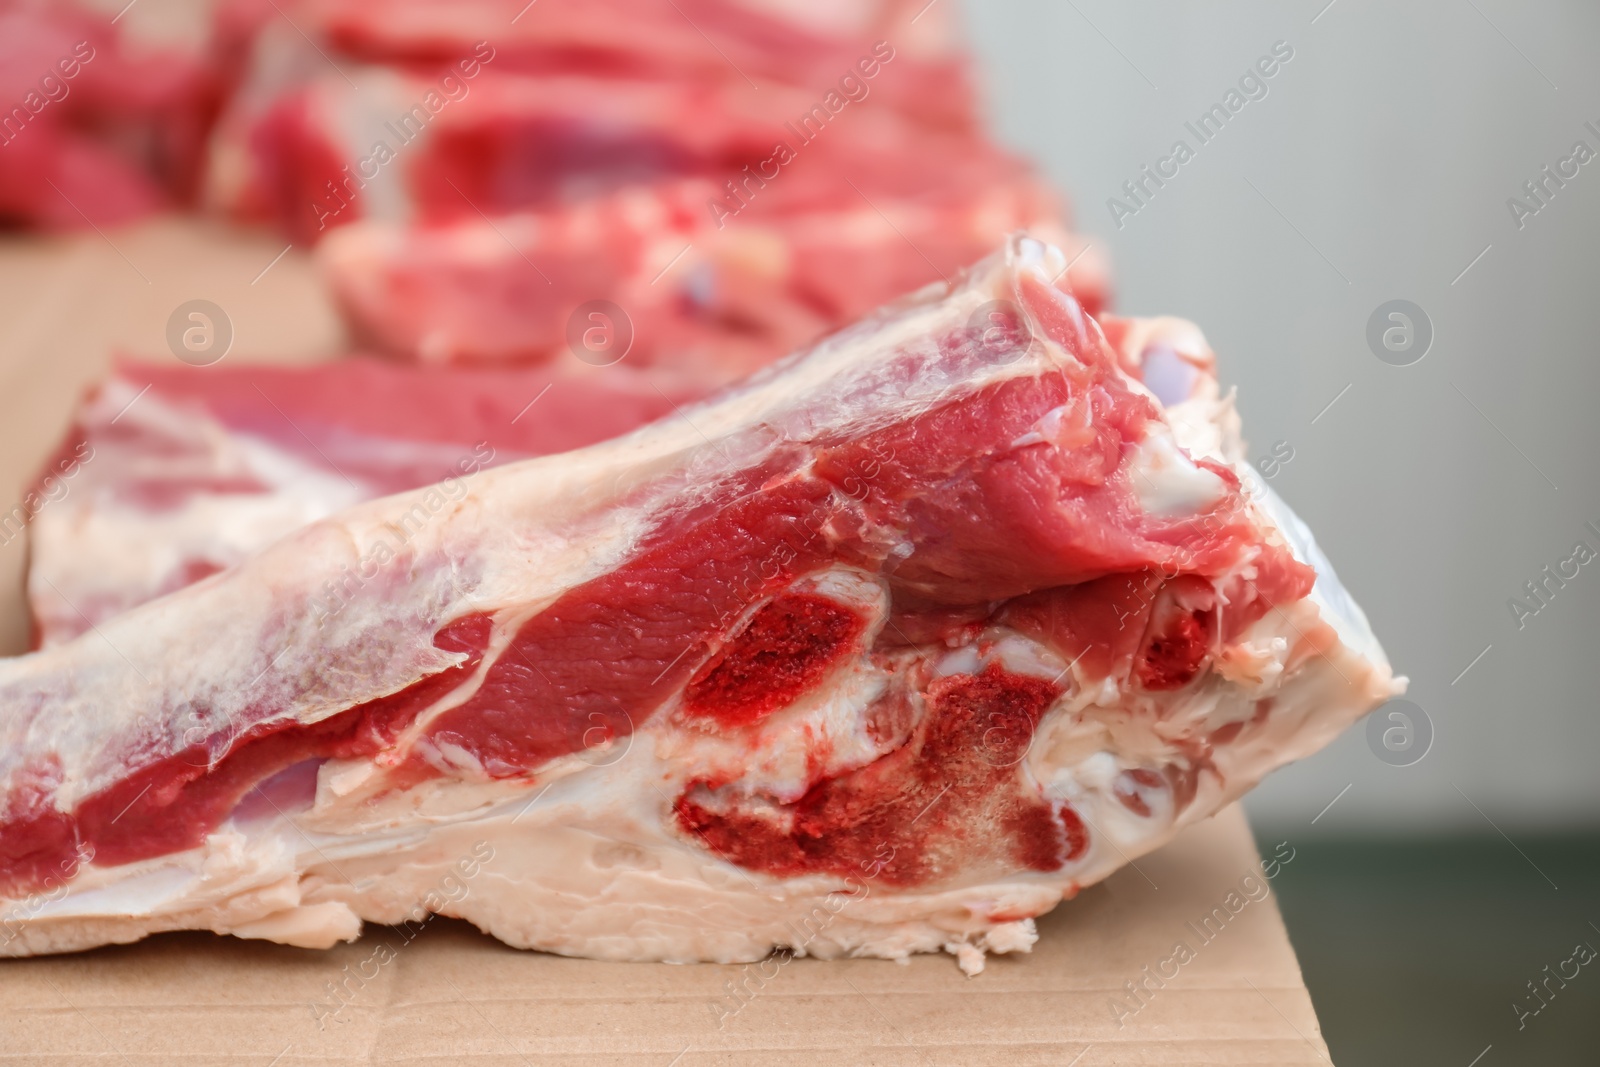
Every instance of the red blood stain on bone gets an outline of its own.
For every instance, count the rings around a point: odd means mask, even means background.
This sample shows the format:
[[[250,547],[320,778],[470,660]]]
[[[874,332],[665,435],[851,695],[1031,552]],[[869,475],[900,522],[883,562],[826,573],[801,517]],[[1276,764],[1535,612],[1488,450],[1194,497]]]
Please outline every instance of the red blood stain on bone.
[[[1174,817],[1180,815],[1193,803],[1198,791],[1201,770],[1210,770],[1214,775],[1217,770],[1206,760],[1196,759],[1191,762],[1176,762],[1168,764],[1163,772],[1171,791]]]
[[[924,689],[925,712],[904,745],[867,766],[818,782],[795,804],[746,806],[702,789],[687,790],[674,804],[678,824],[713,852],[741,866],[779,876],[820,873],[907,885],[937,883],[959,872],[1017,867],[1053,872],[1088,848],[1088,835],[1081,819],[1069,807],[1059,811],[1037,786],[1028,785],[1013,751],[986,747],[985,736],[997,727],[1029,737],[1060,690],[1046,679],[1010,673],[993,664],[977,675],[956,675],[931,681]]]
[[[1162,628],[1150,634],[1139,664],[1138,675],[1141,684],[1148,690],[1172,690],[1186,685],[1198,675],[1209,654],[1210,646],[1210,630],[1208,618],[1204,614],[1184,612],[1173,615],[1163,621]]]
[[[1137,768],[1126,771],[1119,775],[1113,785],[1113,792],[1117,799],[1129,810],[1143,817],[1148,817],[1153,813],[1144,795],[1144,791],[1163,787],[1166,783],[1164,777],[1158,772],[1143,768]]]
[[[1216,642],[1216,594],[1209,582],[1190,576],[1182,576],[1165,583],[1157,597],[1136,663],[1136,677],[1145,690],[1162,691],[1178,689],[1192,682],[1209,662]]]
[[[1087,849],[1089,842],[1089,834],[1083,820],[1073,808],[1064,804],[1059,815],[1065,833],[1066,847],[1065,861],[1077,860]]]
[[[777,598],[757,611],[745,627],[692,677],[685,692],[686,711],[732,728],[757,723],[818,684],[854,647],[866,625],[860,614],[824,596],[813,594],[791,594]]]

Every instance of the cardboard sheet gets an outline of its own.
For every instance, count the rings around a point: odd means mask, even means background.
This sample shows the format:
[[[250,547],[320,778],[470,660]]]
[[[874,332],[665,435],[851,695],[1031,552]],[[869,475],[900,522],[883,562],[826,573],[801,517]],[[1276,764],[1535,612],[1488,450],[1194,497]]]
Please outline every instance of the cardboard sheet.
[[[372,927],[360,941],[323,953],[199,934],[174,934],[68,957],[0,962],[0,1065],[165,1065],[614,1064],[704,1067],[714,1064],[1032,1065],[1325,1064],[1328,1055],[1266,876],[1293,857],[1294,842],[1284,843],[1263,872],[1241,810],[1233,807],[1039,920],[1041,939],[1031,956],[991,957],[984,974],[968,980],[949,956],[924,956],[909,962],[783,960],[740,966],[599,963],[509,949],[460,922],[436,918],[412,929]],[[274,262],[282,241],[171,220],[109,235],[0,244],[0,501],[13,501],[66,427],[74,399],[105,367],[112,348],[170,360],[163,341],[167,315],[183,301],[203,297],[225,308],[236,330],[229,361],[326,358],[342,346],[336,319],[299,249]],[[0,650],[15,654],[27,641],[20,591],[24,537],[0,545]]]

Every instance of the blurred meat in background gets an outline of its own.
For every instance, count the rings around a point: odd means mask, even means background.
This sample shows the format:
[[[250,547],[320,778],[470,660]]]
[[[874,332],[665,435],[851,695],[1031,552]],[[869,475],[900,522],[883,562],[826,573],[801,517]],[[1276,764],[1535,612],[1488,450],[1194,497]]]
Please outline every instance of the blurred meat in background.
[[[981,128],[966,57],[955,48],[943,11],[897,0],[846,5],[724,0],[643,3],[631,0],[527,8],[509,22],[506,2],[323,0],[295,5],[284,18],[266,3],[245,79],[212,147],[211,199],[236,217],[271,219],[298,242],[320,242],[329,279],[360,340],[429,363],[547,362],[566,346],[573,311],[590,300],[612,300],[631,318],[633,361],[694,366],[710,383],[727,380],[984,255],[1004,234],[1023,227],[1080,251],[1064,231],[1061,206],[1028,165],[997,147]],[[1105,280],[1098,261],[1086,256],[1075,265],[1074,286],[1093,310],[1105,302]]]
[[[27,0],[0,0],[0,225],[48,230],[123,223],[162,209],[191,204],[196,198],[209,130],[228,91],[223,50],[150,47],[129,40],[109,17],[72,4]]]
[[[243,86],[214,143],[211,196],[237,218],[272,219],[298,242],[322,242],[323,264],[358,339],[427,363],[542,363],[565,350],[574,309],[601,298],[624,309],[632,327],[631,360],[690,368],[717,385],[983,256],[1010,230],[1028,229],[1078,251],[1062,227],[1061,207],[1028,166],[992,144],[981,128],[966,59],[952,41],[943,12],[900,0],[822,6],[757,0],[618,1],[529,7],[507,22],[508,3],[319,0],[294,6],[284,19],[267,5]],[[1107,286],[1098,261],[1084,256],[1071,282],[1091,309],[1101,306]]]
[[[244,363],[204,367],[125,364],[84,401],[64,442],[26,496],[36,500],[27,591],[36,648],[59,644],[128,609],[240,563],[296,529],[363,501],[441,481],[452,496],[464,491],[460,477],[488,467],[595,444],[671,413],[677,401],[654,379],[627,373],[556,381],[550,367],[464,371],[451,368],[407,367],[356,357],[310,367],[275,367]]]
[[[521,7],[511,0],[225,0],[200,45],[188,51],[135,47],[105,13],[13,2],[4,7],[5,93],[18,101],[0,180],[0,212],[17,225],[55,228],[116,222],[196,199],[231,219],[273,225],[302,248],[314,244],[357,341],[422,363],[503,364],[550,362],[595,326],[623,334],[630,363],[670,365],[712,388],[906,293],[951,276],[1019,228],[1061,245],[1073,261],[1067,282],[1092,313],[1106,305],[1108,285],[1100,257],[1067,232],[1064,206],[1025,162],[997,146],[982,127],[967,57],[955,44],[950,7],[898,0],[805,5],[787,0],[621,0]],[[44,90],[14,72],[53,71]]]

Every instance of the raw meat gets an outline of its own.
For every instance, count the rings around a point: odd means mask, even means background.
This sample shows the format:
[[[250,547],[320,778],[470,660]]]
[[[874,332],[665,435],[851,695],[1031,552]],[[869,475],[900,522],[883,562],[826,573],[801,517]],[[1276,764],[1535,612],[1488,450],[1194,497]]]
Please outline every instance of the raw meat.
[[[293,368],[230,364],[195,368],[126,363],[85,401],[68,436],[22,505],[0,519],[9,538],[32,516],[28,589],[36,648],[64,642],[121,612],[239,563],[288,533],[359,502],[515,460],[569,450],[615,436],[668,413],[691,397],[679,382],[614,367],[582,377],[553,368],[523,371],[482,371],[405,367],[358,356],[335,363]]]
[[[1108,290],[1102,260],[1075,238],[1055,228],[1049,199],[1029,181],[971,196],[869,204],[858,198],[831,209],[780,216],[759,214],[721,230],[708,222],[704,206],[713,188],[694,183],[628,190],[551,212],[415,226],[363,221],[334,231],[318,250],[334,292],[362,340],[431,363],[544,363],[568,349],[574,314],[587,301],[607,299],[624,312],[634,339],[629,360],[675,368],[710,385],[725,383],[818,336],[985,254],[1005,232],[1024,229],[1052,237],[1075,258],[1066,278],[1088,311],[1100,313]]]
[[[986,953],[1027,950],[1037,915],[1245,791],[1272,768],[1310,752],[1402,686],[1302,526],[1250,474],[1197,332],[1178,323],[1112,323],[1120,353],[1055,281],[1066,267],[1061,253],[1021,238],[950,287],[937,286],[758,375],[731,392],[610,442],[363,504],[294,533],[246,563],[108,621],[74,641],[0,666],[0,915],[7,954],[61,951],[192,927],[315,947],[430,910],[462,917],[514,945],[612,959],[755,961],[779,945],[817,956],[885,956],[949,949],[971,972]]]
[[[55,230],[124,222],[196,196],[206,133],[221,104],[225,79],[202,52],[174,47],[153,48],[134,43],[106,16],[76,5],[0,0],[0,223]]]
[[[390,221],[546,208],[626,185],[699,176],[719,186],[770,156],[779,138],[818,161],[810,169],[831,175],[841,163],[858,184],[888,195],[899,185],[939,188],[946,169],[965,169],[970,155],[999,156],[981,132],[965,56],[956,49],[942,10],[892,0],[864,3],[851,12],[711,0],[673,6],[628,0],[534,9],[512,24],[497,4],[416,0],[378,5],[310,0],[288,6],[294,25],[271,8],[253,46],[248,81],[218,133],[215,194],[234,211],[273,217],[303,242],[363,215]]]
[[[681,0],[667,6],[632,0],[600,0],[531,11],[509,23],[504,6],[494,0],[469,0],[448,4],[430,0],[309,0],[295,6],[301,24],[316,27],[338,51],[368,62],[416,68],[453,60],[481,40],[493,41],[516,68],[561,73],[598,71],[619,76],[644,76],[711,84],[723,81],[756,86],[812,84],[829,81],[856,61],[861,42],[885,37],[903,43],[916,63],[917,76],[891,92],[897,108],[931,116],[962,112],[971,106],[965,59],[956,44],[950,5],[931,6],[920,0],[864,0],[855,4],[799,3],[789,0]]]
[[[895,106],[922,114],[946,114],[971,107],[965,57],[957,45],[949,5],[928,5],[918,0],[866,0],[856,3],[799,3],[794,0],[677,0],[669,5],[612,0],[525,10],[513,22],[499,0],[295,0],[231,0],[225,10],[231,24],[263,26],[288,41],[296,30],[278,22],[280,11],[291,16],[295,25],[340,55],[361,62],[415,70],[452,62],[482,41],[491,41],[510,67],[556,74],[588,73],[712,83],[807,85],[855,62],[861,42],[885,36],[903,42],[916,61],[919,78],[894,92]]]
[[[426,74],[354,65],[343,77],[328,72],[270,99],[270,106],[233,115],[217,150],[221,159],[238,159],[240,186],[218,188],[236,212],[271,214],[298,240],[309,243],[358,218],[436,220],[557,207],[622,188],[698,178],[714,187],[695,206],[711,220],[708,202],[720,199],[729,214],[742,209],[727,187],[771,210],[815,207],[849,191],[840,174],[883,198],[969,186],[986,172],[1021,170],[1019,162],[997,150],[965,114],[948,116],[936,126],[892,109],[873,90],[899,79],[892,61],[869,80],[854,80],[864,95],[854,108],[836,116],[817,104],[826,91],[773,85],[758,94],[741,85],[522,72],[507,68],[492,47],[465,46],[462,53],[478,69],[469,79],[454,64]],[[918,154],[939,160],[939,169],[907,165]],[[790,146],[794,159],[772,159],[779,141]],[[747,167],[760,172],[745,186]],[[876,64],[869,44],[862,54]]]
[[[527,11],[514,25],[494,5],[411,0],[377,6],[308,0],[293,15],[322,51],[277,19],[259,35],[248,80],[213,144],[212,198],[238,217],[273,220],[301,244],[320,243],[321,259],[346,317],[363,343],[428,363],[540,363],[558,352],[580,306],[601,299],[622,307],[634,325],[634,360],[697,372],[707,385],[727,382],[923,284],[946,278],[1019,229],[1056,241],[1073,257],[1069,283],[1092,315],[1106,306],[1109,288],[1101,255],[1066,232],[1063,207],[1025,163],[996,146],[982,127],[965,60],[937,7],[889,0],[843,8],[704,0],[679,6],[619,1]]]

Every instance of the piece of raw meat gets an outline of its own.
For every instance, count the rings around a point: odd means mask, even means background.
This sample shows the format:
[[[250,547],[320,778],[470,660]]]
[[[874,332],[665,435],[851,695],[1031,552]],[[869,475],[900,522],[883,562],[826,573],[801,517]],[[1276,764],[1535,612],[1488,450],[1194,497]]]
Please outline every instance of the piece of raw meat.
[[[510,944],[609,959],[750,961],[782,945],[812,956],[896,956],[947,949],[976,971],[985,951],[1026,951],[1035,939],[1032,918],[1241,794],[1275,766],[1308,753],[1402,686],[1302,525],[1251,476],[1196,331],[1173,323],[1116,323],[1121,353],[1055,282],[1066,266],[1061,253],[1021,238],[950,287],[937,285],[722,395],[616,440],[363,504],[295,533],[243,564],[117,617],[70,643],[0,664],[0,943],[8,954],[62,951],[193,927],[314,947],[428,911],[463,917]]]
[[[0,516],[6,536],[17,536],[32,518],[27,586],[35,649],[59,644],[122,612],[237,564],[295,529],[355,503],[501,463],[576,448],[632,429],[693,399],[684,382],[654,372],[635,374],[619,368],[585,378],[546,370],[498,371],[404,366],[357,356],[336,363],[299,367],[232,365],[197,368],[127,362],[86,397],[57,453],[11,515]],[[1107,315],[1101,325],[1127,368],[1160,395],[1216,394],[1215,359],[1196,328],[1179,320],[1130,320]]]
[[[654,77],[700,82],[735,81],[748,85],[805,85],[827,80],[856,61],[861,43],[884,37],[903,42],[918,65],[919,79],[895,93],[895,106],[920,113],[945,114],[971,106],[966,61],[956,38],[957,21],[945,5],[928,6],[921,0],[869,0],[848,4],[798,4],[788,0],[677,0],[668,6],[632,0],[602,0],[523,11],[513,22],[499,0],[229,0],[222,8],[230,25],[274,34],[285,43],[268,42],[266,47],[286,51],[300,30],[336,55],[367,63],[415,70],[454,61],[481,41],[491,41],[511,68],[560,74],[599,72],[619,77]]]
[[[897,0],[870,0],[847,8],[716,0],[667,5],[636,0],[611,0],[530,10],[512,24],[497,3],[408,0],[376,4],[310,0],[282,5],[248,0],[224,6],[220,39],[237,39],[242,25],[256,22],[243,86],[219,132],[214,194],[233,211],[274,216],[300,240],[315,239],[323,220],[314,207],[350,174],[357,204],[327,220],[336,226],[368,211],[394,222],[399,208],[495,213],[580,198],[614,186],[699,173],[719,183],[771,154],[787,123],[828,128],[809,151],[857,162],[849,171],[862,183],[861,157],[885,156],[919,133],[982,137],[967,60],[957,45],[945,10]],[[963,156],[932,143],[917,167],[903,153],[892,170],[937,182],[944,165],[961,166]],[[395,155],[363,170],[379,140]],[[381,196],[358,194],[382,170]],[[848,106],[851,121],[831,121]]]
[[[678,8],[629,0],[529,11],[512,26],[493,6],[414,0],[370,6],[311,0],[292,9],[303,36],[275,17],[257,39],[248,75],[213,144],[212,199],[235,216],[273,221],[301,244],[315,244],[342,310],[361,343],[428,363],[507,364],[543,362],[562,349],[578,309],[596,300],[621,306],[633,322],[634,360],[697,372],[706,384],[726,383],[919,286],[946,278],[1019,229],[1056,241],[1070,254],[1073,293],[1095,315],[1108,301],[1101,255],[1066,232],[1063,206],[1025,162],[996,145],[982,125],[965,58],[939,9],[891,0],[838,9],[707,0]]]
[[[202,50],[173,46],[153,47],[136,42],[109,16],[75,4],[0,0],[0,224],[46,229],[68,229],[125,222],[167,206],[191,200],[197,195],[206,134],[221,105],[226,79]]]
[[[9,538],[32,516],[27,590],[37,648],[61,643],[128,609],[241,562],[292,531],[360,502],[512,461],[582,447],[633,429],[692,399],[679,382],[614,367],[581,376],[556,369],[493,371],[407,367],[360,356],[315,366],[273,367],[236,364],[196,367],[125,363],[81,404],[70,433],[20,506],[0,519]]]
[[[214,151],[219,161],[216,197],[236,215],[272,217],[296,240],[307,244],[359,219],[436,221],[525,210],[549,210],[628,187],[699,179],[711,186],[695,205],[708,220],[740,211],[746,198],[773,212],[830,206],[851,189],[841,174],[877,198],[974,187],[991,174],[1008,179],[1023,168],[1017,159],[998,150],[966,115],[933,126],[882,103],[872,89],[900,80],[892,62],[869,81],[856,78],[862,99],[837,117],[817,103],[825,91],[771,85],[759,94],[740,84],[521,72],[475,58],[493,52],[488,45],[462,53],[479,69],[468,79],[451,66],[427,73],[354,65],[343,75],[323,73],[229,116]],[[937,168],[908,161],[938,160]],[[774,158],[780,142],[789,154]]]
[[[66,642],[108,618],[241,562],[289,532],[349,505],[474,469],[584,446],[666,414],[693,398],[686,382],[655,372],[635,374],[618,367],[587,378],[544,370],[504,371],[414,367],[358,357],[306,367],[225,366],[173,368],[129,361],[86,397],[56,454],[13,513],[2,517],[6,536],[17,536],[31,520],[27,590],[36,649]],[[1105,315],[1100,324],[1127,368],[1162,397],[1186,397],[1191,389],[1216,397],[1215,359],[1196,328],[1179,320],[1132,320]]]
[[[1108,301],[1104,261],[1087,245],[1056,227],[1054,202],[1029,178],[1010,184],[993,183],[968,195],[868,203],[856,195],[834,208],[787,214],[756,212],[723,229],[711,224],[704,205],[716,190],[702,182],[628,189],[553,211],[422,225],[363,222],[336,229],[318,249],[319,259],[345,315],[362,341],[430,363],[491,364],[544,363],[568,350],[573,319],[589,301],[606,300],[623,310],[633,339],[630,361],[670,367],[710,385],[723,384],[931,280],[950,275],[995,246],[1002,234],[1024,229],[1054,237],[1073,259],[1066,280],[1085,309],[1097,315]]]

